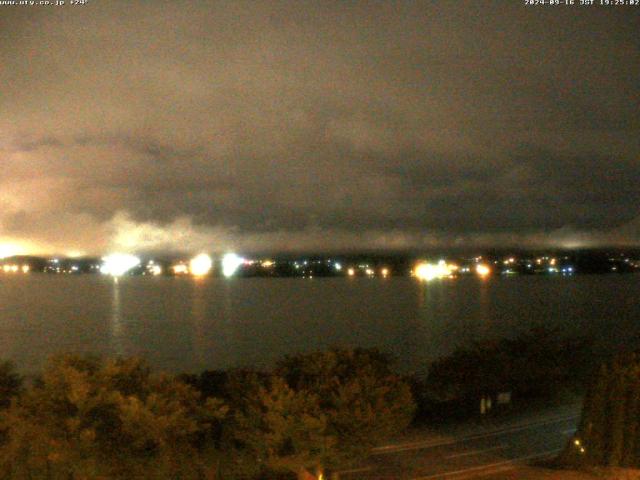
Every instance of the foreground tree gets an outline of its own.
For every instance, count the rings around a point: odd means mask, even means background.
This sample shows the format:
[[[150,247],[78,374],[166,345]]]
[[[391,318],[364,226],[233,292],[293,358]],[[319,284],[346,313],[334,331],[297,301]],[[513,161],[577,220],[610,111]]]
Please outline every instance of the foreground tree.
[[[415,406],[408,385],[391,371],[389,358],[375,350],[333,350],[287,357],[281,361],[271,373],[260,373],[244,371],[220,372],[209,372],[190,380],[204,392],[222,397],[231,409],[221,434],[221,447],[225,452],[221,465],[224,478],[276,478],[299,473],[303,469],[309,472],[329,471],[357,462],[385,438],[405,428],[412,419]]]
[[[565,462],[592,465],[619,467],[640,467],[640,430],[639,426],[640,412],[640,358],[635,354],[621,356],[601,366],[593,378],[585,398],[581,420],[577,433],[561,457]]]
[[[213,399],[204,404],[194,389],[168,376],[152,376],[144,363],[135,359],[104,362],[92,357],[64,356],[53,359],[33,387],[25,391],[2,416],[2,425],[8,436],[0,448],[1,476],[8,479],[35,478],[55,479],[108,478],[201,478],[207,467],[203,462],[199,447],[207,430],[224,416],[225,408]]]
[[[15,370],[14,364],[8,361],[2,361],[0,364],[0,409],[7,408],[10,404],[12,399],[18,395],[22,388],[23,379]]]
[[[364,349],[346,350],[334,349],[326,351],[287,357],[277,364],[276,371],[293,391],[308,398],[315,398],[323,415],[324,432],[323,455],[322,464],[328,468],[342,467],[357,462],[369,452],[370,448],[406,428],[413,418],[415,405],[408,383],[392,372],[389,357],[374,349]]]
[[[39,378],[29,388],[11,393],[10,405],[0,415],[0,479],[123,479],[136,478],[173,479],[266,479],[290,478],[303,471],[318,473],[355,463],[384,438],[405,428],[411,420],[415,407],[408,385],[390,370],[388,358],[374,350],[333,350],[285,358],[272,372],[231,371],[206,373],[198,377],[184,376],[182,381],[173,377],[152,375],[145,363],[135,359],[106,361],[86,356],[62,356],[53,359]]]
[[[553,396],[565,388],[581,385],[586,375],[592,369],[588,343],[581,339],[563,337],[557,331],[541,328],[537,328],[512,339],[490,340],[477,343],[468,348],[460,349],[449,356],[435,362],[430,366],[427,380],[422,387],[427,390],[421,395],[435,403],[455,402],[477,404],[478,399],[505,391],[509,391],[522,398]]]
[[[244,468],[245,473],[268,478],[279,472],[294,474],[302,470],[315,471],[325,463],[335,442],[328,434],[326,415],[321,411],[318,399],[315,395],[294,391],[280,377],[272,376],[263,383],[250,386],[252,393],[235,412],[230,427],[233,444],[235,448],[232,464],[227,464],[227,469],[239,472]],[[249,468],[248,459],[253,459],[253,471]]]

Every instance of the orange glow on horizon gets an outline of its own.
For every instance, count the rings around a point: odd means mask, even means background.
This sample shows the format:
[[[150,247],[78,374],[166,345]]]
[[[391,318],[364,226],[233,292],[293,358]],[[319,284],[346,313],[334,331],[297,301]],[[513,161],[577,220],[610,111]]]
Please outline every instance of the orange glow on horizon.
[[[23,254],[25,253],[25,249],[23,247],[13,243],[0,243],[0,259]]]

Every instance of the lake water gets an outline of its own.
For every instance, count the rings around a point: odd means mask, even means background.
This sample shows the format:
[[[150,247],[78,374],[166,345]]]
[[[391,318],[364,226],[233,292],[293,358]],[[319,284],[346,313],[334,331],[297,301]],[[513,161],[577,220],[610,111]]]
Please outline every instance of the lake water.
[[[476,339],[516,334],[537,324],[565,328],[567,332],[592,333],[614,349],[640,339],[640,275],[620,275],[557,277],[524,276],[483,280],[473,277],[422,283],[410,278],[369,279],[359,278],[300,279],[123,277],[117,283],[109,277],[88,275],[74,276],[32,274],[0,276],[0,357],[13,360],[24,373],[36,372],[52,353],[68,351],[144,357],[156,368],[173,372],[196,371],[237,366],[266,366],[285,354],[337,346],[376,346],[395,355],[402,371],[424,371],[430,361]]]

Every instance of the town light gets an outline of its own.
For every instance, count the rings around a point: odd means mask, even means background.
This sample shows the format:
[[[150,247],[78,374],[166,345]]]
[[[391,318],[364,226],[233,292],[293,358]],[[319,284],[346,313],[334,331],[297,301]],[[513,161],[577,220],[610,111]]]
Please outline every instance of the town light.
[[[103,258],[103,263],[100,269],[101,273],[114,276],[121,276],[133,268],[140,264],[140,259],[134,255],[116,253]]]
[[[159,265],[154,265],[156,264],[149,266],[149,270],[152,275],[157,276],[162,274],[162,267]]]
[[[222,272],[225,277],[230,277],[234,275],[239,267],[244,263],[244,259],[240,257],[234,253],[229,253],[224,255],[222,259]]]
[[[188,274],[189,270],[188,266],[183,263],[178,263],[180,264],[176,264],[171,267],[174,274],[177,275],[183,275]]]
[[[478,264],[476,267],[476,272],[479,276],[484,277],[488,276],[491,272],[491,268],[486,265],[482,264]]]
[[[212,267],[212,260],[210,256],[206,254],[200,254],[190,260],[189,269],[192,274],[196,276],[202,276],[207,275],[210,271]]]
[[[428,281],[438,278],[449,277],[457,267],[447,264],[443,259],[436,264],[425,262],[419,263],[414,270],[414,274],[419,280]]]

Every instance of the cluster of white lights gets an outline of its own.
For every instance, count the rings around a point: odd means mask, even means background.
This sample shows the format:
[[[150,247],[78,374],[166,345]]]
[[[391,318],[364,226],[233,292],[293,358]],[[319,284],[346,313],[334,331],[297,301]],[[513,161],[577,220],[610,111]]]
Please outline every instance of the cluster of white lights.
[[[443,259],[436,264],[424,262],[417,265],[414,270],[414,274],[419,280],[428,281],[438,278],[450,277],[457,268],[458,266],[447,264]]]
[[[240,266],[244,263],[245,259],[239,256],[234,253],[228,253],[223,256],[222,261],[222,272],[225,277],[230,277],[234,275]]]
[[[100,269],[100,272],[107,275],[111,275],[115,277],[123,275],[140,264],[140,259],[134,255],[124,254],[112,254],[102,259],[103,263]]]
[[[465,273],[470,271],[469,267],[460,268],[454,264],[447,264],[444,260],[440,260],[437,264],[425,262],[419,263],[412,272],[415,277],[423,281],[429,281],[440,278],[448,278],[453,276],[458,271]],[[477,264],[475,267],[476,274],[483,278],[490,275],[491,271],[490,267],[484,264]]]

